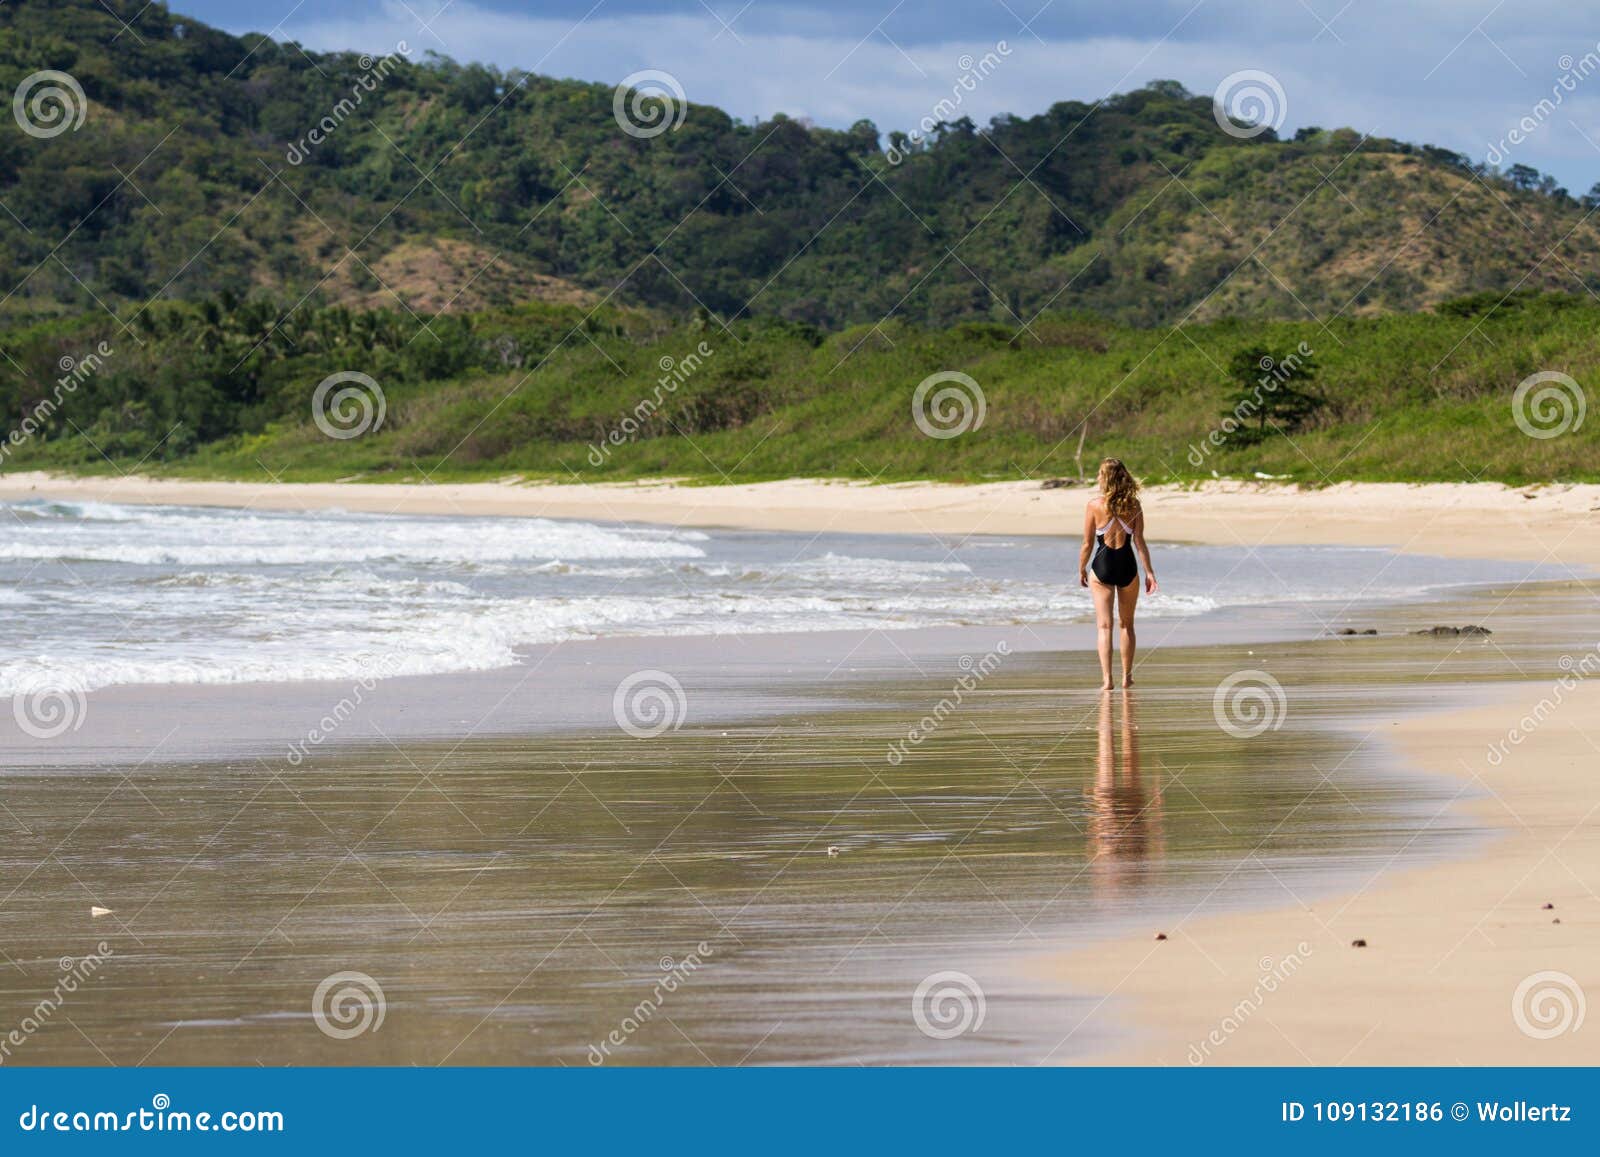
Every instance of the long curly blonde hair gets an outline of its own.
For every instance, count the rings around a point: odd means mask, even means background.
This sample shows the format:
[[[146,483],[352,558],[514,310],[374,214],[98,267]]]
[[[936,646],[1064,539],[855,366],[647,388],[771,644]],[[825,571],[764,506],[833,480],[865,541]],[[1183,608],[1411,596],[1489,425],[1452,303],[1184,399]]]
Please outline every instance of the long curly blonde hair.
[[[1119,459],[1108,457],[1101,462],[1096,483],[1106,501],[1107,511],[1114,517],[1130,522],[1141,512],[1141,505],[1137,496],[1140,486],[1138,482]]]

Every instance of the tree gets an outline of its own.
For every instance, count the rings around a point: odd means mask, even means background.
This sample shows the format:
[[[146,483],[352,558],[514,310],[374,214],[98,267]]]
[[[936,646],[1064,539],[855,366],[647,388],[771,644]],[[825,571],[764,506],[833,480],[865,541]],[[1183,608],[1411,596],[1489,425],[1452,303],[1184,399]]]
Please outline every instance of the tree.
[[[1240,445],[1253,445],[1265,440],[1271,431],[1290,432],[1299,429],[1325,407],[1327,399],[1300,386],[1315,379],[1316,367],[1314,357],[1309,353],[1294,352],[1280,360],[1264,347],[1252,347],[1235,353],[1228,366],[1228,376],[1237,388],[1228,396],[1225,417],[1237,424],[1228,434]]]
[[[1509,180],[1517,188],[1521,190],[1531,190],[1537,187],[1541,176],[1538,170],[1530,166],[1518,163],[1511,166],[1507,174]]]
[[[1181,82],[1170,79],[1157,79],[1149,82],[1145,87],[1146,91],[1178,101],[1188,101],[1192,96]]]

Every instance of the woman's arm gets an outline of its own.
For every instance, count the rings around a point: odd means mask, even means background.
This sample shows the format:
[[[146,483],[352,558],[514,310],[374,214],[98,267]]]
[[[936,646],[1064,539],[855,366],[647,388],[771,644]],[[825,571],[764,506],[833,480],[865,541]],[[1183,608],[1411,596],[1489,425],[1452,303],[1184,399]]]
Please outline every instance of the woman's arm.
[[[1095,514],[1092,503],[1086,505],[1084,517],[1083,540],[1080,552],[1080,586],[1088,587],[1088,565],[1094,545],[1096,526]]]
[[[1145,574],[1145,588],[1147,593],[1155,593],[1158,585],[1144,534],[1145,522],[1142,508],[1134,522],[1133,533],[1133,540],[1136,552],[1144,568]]]

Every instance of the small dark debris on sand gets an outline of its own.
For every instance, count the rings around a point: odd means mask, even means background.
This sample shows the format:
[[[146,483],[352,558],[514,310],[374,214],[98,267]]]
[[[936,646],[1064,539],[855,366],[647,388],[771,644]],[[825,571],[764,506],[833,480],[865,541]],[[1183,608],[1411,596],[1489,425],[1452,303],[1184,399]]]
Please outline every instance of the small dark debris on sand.
[[[1556,907],[1552,902],[1547,902],[1542,905],[1542,910],[1552,910]]]
[[[1412,632],[1414,635],[1447,637],[1456,636],[1486,636],[1492,633],[1488,628],[1478,625],[1451,626],[1445,625],[1439,625],[1433,627]]]
[[[1157,932],[1154,938],[1158,941],[1164,941],[1168,939],[1167,933],[1162,932]]]
[[[1351,941],[1351,946],[1355,948],[1364,948],[1368,946],[1368,944],[1366,940],[1362,938],[1358,938]]]
[[[1560,924],[1561,922],[1560,918],[1553,918],[1552,923],[1555,924]]]
[[[1041,489],[1050,490],[1071,487],[1077,485],[1075,481],[1067,479],[1057,478],[1051,478],[1043,481]]]
[[[1348,627],[1343,627],[1334,632],[1338,636],[1376,636],[1379,632],[1374,628],[1359,629]]]

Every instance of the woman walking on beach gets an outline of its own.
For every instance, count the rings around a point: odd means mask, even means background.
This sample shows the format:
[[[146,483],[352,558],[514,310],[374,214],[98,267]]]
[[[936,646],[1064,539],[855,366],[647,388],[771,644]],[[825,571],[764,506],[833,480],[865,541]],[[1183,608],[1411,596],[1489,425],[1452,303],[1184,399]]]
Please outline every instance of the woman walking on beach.
[[[1098,653],[1103,678],[1101,690],[1113,690],[1111,655],[1113,607],[1121,626],[1121,661],[1124,689],[1131,687],[1136,643],[1134,615],[1139,593],[1139,562],[1144,563],[1146,592],[1154,594],[1158,586],[1145,539],[1143,510],[1137,496],[1139,484],[1119,459],[1107,458],[1100,465],[1097,480],[1098,494],[1089,500],[1085,510],[1083,543],[1080,553],[1080,585],[1090,588],[1096,612]]]

